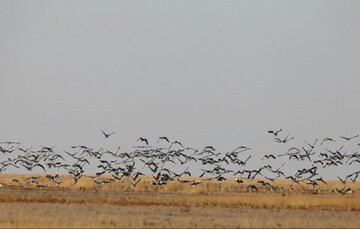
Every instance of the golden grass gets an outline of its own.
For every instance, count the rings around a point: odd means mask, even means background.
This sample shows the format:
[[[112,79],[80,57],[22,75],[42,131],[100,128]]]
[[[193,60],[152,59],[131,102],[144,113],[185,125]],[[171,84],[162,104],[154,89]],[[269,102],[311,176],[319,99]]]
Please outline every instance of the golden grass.
[[[219,182],[215,181],[204,181],[197,186],[193,186],[188,183],[181,183],[177,181],[172,181],[165,185],[160,186],[151,184],[151,177],[143,177],[141,181],[135,188],[125,179],[120,181],[99,186],[91,178],[85,177],[81,178],[76,185],[73,185],[69,176],[62,176],[64,182],[59,186],[53,183],[43,175],[37,175],[40,186],[35,184],[27,184],[25,179],[34,175],[3,174],[0,179],[4,185],[0,192],[0,201],[5,202],[28,202],[51,203],[103,203],[115,205],[155,205],[172,206],[239,207],[239,206],[262,209],[260,208],[270,209],[274,208],[281,209],[307,209],[340,210],[360,211],[360,183],[350,183],[347,187],[352,187],[353,193],[345,195],[342,195],[334,191],[336,187],[340,189],[344,186],[340,182],[334,181],[327,181],[328,185],[321,185],[315,189],[304,184],[299,185],[297,184],[290,188],[291,184],[288,180],[279,180],[275,181],[278,190],[272,191],[265,187],[259,187],[259,192],[249,193],[246,187],[251,183],[256,184],[256,181],[247,181],[243,184],[239,184],[231,180]],[[18,179],[21,184],[8,184],[11,179]],[[81,196],[76,194],[81,192]],[[35,192],[30,190],[39,190]]]
[[[53,228],[70,228],[74,227],[79,228],[247,228],[251,227],[260,228],[278,228],[282,227],[287,228],[356,228],[360,223],[359,214],[356,212],[300,210],[272,209],[225,208],[216,207],[214,208],[192,207],[160,206],[122,206],[102,204],[81,204],[25,203],[0,203],[0,208],[3,212],[0,215],[0,227]]]
[[[121,181],[99,186],[89,177],[82,177],[74,186],[69,176],[61,176],[64,182],[58,186],[42,175],[1,174],[0,179],[1,186],[0,191],[0,227],[112,227],[135,228],[182,227],[198,227],[202,228],[217,227],[236,228],[247,227],[336,227],[340,228],[360,226],[360,183],[350,183],[346,186],[352,188],[353,193],[345,195],[334,192],[334,188],[343,188],[342,184],[336,181],[328,181],[328,185],[321,185],[315,189],[304,184],[291,186],[290,182],[286,180],[276,180],[275,184],[280,188],[272,191],[257,184],[259,192],[249,193],[246,187],[250,184],[256,184],[256,180],[240,184],[231,179],[222,182],[212,181],[203,181],[196,186],[171,180],[167,185],[157,186],[151,185],[152,177],[142,177],[141,181],[135,188],[125,179]],[[38,184],[29,184],[25,181],[32,176],[38,177]],[[9,182],[13,179],[19,179],[19,184]],[[199,179],[194,177],[185,179],[192,180]]]

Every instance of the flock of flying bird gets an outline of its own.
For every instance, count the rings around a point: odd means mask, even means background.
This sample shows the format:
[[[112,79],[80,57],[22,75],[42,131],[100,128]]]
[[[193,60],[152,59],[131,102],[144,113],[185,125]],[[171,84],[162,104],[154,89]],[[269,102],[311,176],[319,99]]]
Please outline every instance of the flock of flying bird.
[[[327,137],[320,140],[316,139],[311,142],[305,141],[299,148],[288,144],[295,138],[288,135],[281,136],[284,130],[279,129],[267,131],[273,138],[274,142],[278,143],[286,148],[279,154],[262,154],[254,152],[251,148],[242,145],[229,152],[217,152],[213,146],[206,146],[200,150],[184,146],[180,141],[171,141],[165,136],[158,138],[156,146],[150,146],[148,139],[141,137],[136,141],[141,144],[134,146],[132,152],[121,152],[121,146],[114,151],[102,148],[96,149],[82,145],[71,146],[71,150],[58,152],[55,147],[41,146],[38,150],[31,147],[23,148],[20,143],[11,141],[0,142],[0,156],[8,158],[0,162],[0,174],[11,168],[24,168],[29,171],[37,171],[41,170],[46,173],[50,173],[55,170],[64,172],[70,175],[74,185],[82,177],[89,177],[99,185],[125,180],[135,187],[141,180],[143,176],[149,175],[153,177],[152,185],[165,185],[170,182],[175,181],[183,183],[188,183],[195,186],[206,180],[222,181],[231,179],[235,182],[242,184],[247,180],[251,183],[245,187],[248,191],[258,191],[261,187],[270,191],[275,191],[279,189],[276,184],[276,179],[285,179],[291,181],[291,189],[296,185],[304,185],[316,190],[320,183],[327,185],[327,183],[320,174],[320,170],[329,169],[339,166],[355,167],[355,170],[342,177],[337,176],[343,185],[341,189],[332,190],[342,194],[352,193],[352,189],[346,186],[348,182],[356,182],[360,172],[360,154],[355,150],[348,152],[347,148],[359,135],[349,137],[341,136],[337,139]],[[294,162],[306,162],[309,166],[297,169],[294,173],[285,174],[284,165]],[[263,165],[254,169],[248,168],[249,160],[258,156]],[[45,176],[59,186],[63,181],[59,174]],[[97,169],[96,173],[92,175],[85,174],[86,169],[90,169],[94,163]],[[27,183],[33,183],[41,187],[37,177],[33,176],[27,179]],[[285,159],[281,165],[276,168],[271,163],[281,159]],[[117,132],[107,133],[101,130],[106,140]],[[196,168],[199,174],[195,175],[189,168]],[[340,147],[334,148],[335,142],[341,142]],[[16,179],[12,179],[9,183],[21,183]],[[352,145],[356,148],[360,147],[360,142]]]

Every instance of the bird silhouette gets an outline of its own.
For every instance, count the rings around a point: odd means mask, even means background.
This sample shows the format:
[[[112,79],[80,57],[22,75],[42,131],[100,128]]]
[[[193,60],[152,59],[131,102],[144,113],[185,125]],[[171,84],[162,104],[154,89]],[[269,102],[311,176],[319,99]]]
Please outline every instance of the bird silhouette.
[[[167,137],[163,136],[164,137],[159,137],[158,142],[161,140],[164,140],[168,142],[169,144],[170,142]]]
[[[280,133],[282,130],[282,128],[279,128],[279,129],[266,131],[271,134],[273,134],[276,138],[279,132]]]
[[[148,145],[148,140],[146,138],[140,137],[140,139],[139,137],[137,141],[145,142],[146,145]]]
[[[339,137],[346,140],[347,141],[349,141],[360,136],[359,135],[358,133],[357,135],[349,137],[341,136]]]
[[[110,137],[112,135],[116,133],[116,132],[109,133],[109,134],[105,132],[102,130],[101,130],[105,138],[106,139]]]

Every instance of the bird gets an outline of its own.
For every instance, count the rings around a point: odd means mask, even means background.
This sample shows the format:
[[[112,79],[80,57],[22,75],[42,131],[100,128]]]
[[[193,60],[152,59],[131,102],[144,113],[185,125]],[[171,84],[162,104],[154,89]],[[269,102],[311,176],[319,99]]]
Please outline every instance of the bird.
[[[45,151],[53,152],[55,146],[50,147],[46,146],[40,146],[43,148],[38,152],[45,152],[43,151],[47,152]]]
[[[347,176],[347,178],[348,178],[354,183],[355,183],[357,178],[358,178],[360,171],[353,173]],[[353,176],[355,175],[355,176],[353,179],[352,176]]]
[[[324,144],[323,143],[328,141],[335,142],[335,140],[329,137],[327,137],[323,139],[320,145]]]
[[[357,135],[349,137],[340,136],[340,138],[345,139],[347,141],[349,141],[360,136],[359,135],[358,133]]]
[[[348,193],[352,193],[352,191],[350,187],[346,189],[345,190],[345,186],[344,188],[340,190],[341,189],[336,188],[336,190],[337,192],[342,194],[343,195],[347,194]]]
[[[289,137],[289,135],[287,135],[284,139],[276,138],[274,140],[279,143],[286,143],[291,140],[295,138],[293,137]]]
[[[266,131],[271,134],[273,134],[276,138],[278,134],[278,133],[282,131],[282,128],[279,128],[279,129]]]
[[[108,134],[106,133],[102,130],[101,130],[105,138],[106,139],[110,137],[112,135],[116,133],[115,131],[111,133]]]
[[[308,179],[306,183],[307,184],[313,186],[314,189],[316,185],[317,187],[318,183],[314,180],[312,180]]]
[[[320,181],[327,185],[327,182],[324,181],[322,177],[315,179],[315,181]]]
[[[15,183],[19,184],[19,180],[17,179],[11,179],[9,183],[12,184],[10,183]]]
[[[181,146],[182,147],[184,147],[181,142],[177,141],[175,141],[171,143],[170,147],[170,149],[172,145],[177,144]]]
[[[264,155],[261,159],[262,161],[265,157],[267,159],[271,158],[276,159],[276,157],[272,154],[268,154],[270,155]]]
[[[23,152],[26,153],[32,148],[32,147],[25,148],[27,149],[21,148],[19,147],[18,149]]]
[[[251,148],[246,146],[242,146],[244,145],[240,146],[236,149],[239,149],[243,151],[251,150]]]
[[[53,182],[58,186],[65,181],[63,180],[61,180],[59,175],[57,174],[55,175],[48,175],[45,177],[49,179],[49,180]]]
[[[12,145],[10,144],[20,145],[20,143],[18,142],[10,141],[6,141],[4,142],[0,142],[0,144],[5,144]]]
[[[258,188],[254,185],[252,184],[248,186],[247,185],[247,190],[248,192],[252,192],[254,189],[257,193],[258,192]]]
[[[318,140],[318,138],[316,138],[315,142],[312,144],[311,144],[306,141],[304,142],[312,149],[314,149],[316,144]]]
[[[163,136],[164,137],[159,137],[159,138],[157,142],[161,141],[159,140],[164,140],[168,142],[169,144],[170,142],[167,137]]]
[[[338,175],[337,178],[342,182],[340,183],[346,184],[347,180],[347,176],[344,181],[343,179],[341,179]]]
[[[148,144],[148,140],[146,138],[140,137],[139,137],[137,141],[145,142],[146,144],[147,146]]]
[[[135,188],[137,185],[141,180],[141,178],[135,182],[133,182],[129,180],[130,184]]]
[[[201,182],[197,180],[193,180],[191,183],[192,186],[196,186],[200,184],[201,184]]]
[[[205,146],[204,149],[204,151],[208,150],[215,151],[215,148],[212,146]]]
[[[141,176],[146,175],[140,172],[137,172],[133,174],[134,176],[132,178],[134,182],[139,176]],[[140,179],[141,179],[141,178],[140,177]]]
[[[350,165],[354,163],[355,162],[360,163],[360,159],[356,159],[352,161],[348,164]]]
[[[257,181],[257,183],[261,184],[263,186],[268,186],[273,189],[275,189],[275,187],[268,182],[261,180]]]
[[[31,176],[33,177],[28,178],[27,181],[28,184],[35,184],[33,183],[37,184],[38,182],[38,181],[37,177]]]
[[[95,179],[92,180],[97,184],[101,186],[105,184],[112,183],[116,180],[109,178],[105,179],[104,179],[100,181],[98,181]]]
[[[55,175],[46,175],[46,179],[47,178],[50,180],[54,180],[59,179],[60,176],[57,174]]]
[[[76,148],[84,150],[93,150],[93,149],[86,147],[88,146],[80,145],[76,145],[78,146],[73,146],[70,148],[76,149]]]

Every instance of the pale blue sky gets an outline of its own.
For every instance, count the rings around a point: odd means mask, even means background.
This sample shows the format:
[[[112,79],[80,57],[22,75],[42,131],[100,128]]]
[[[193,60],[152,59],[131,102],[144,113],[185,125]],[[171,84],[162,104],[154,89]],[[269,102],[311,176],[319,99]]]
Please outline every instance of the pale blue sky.
[[[148,137],[151,142],[164,135],[190,146],[214,145],[218,150],[229,150],[243,143],[259,150],[269,150],[275,144],[266,132],[270,128],[281,127],[301,142],[327,136],[352,135],[359,133],[360,115],[359,99],[360,95],[360,1],[79,1],[8,1],[0,0],[0,140],[16,140],[29,145],[48,144],[63,148],[76,144],[116,147],[117,145],[132,146],[139,136]],[[105,142],[99,129],[118,132]]]

